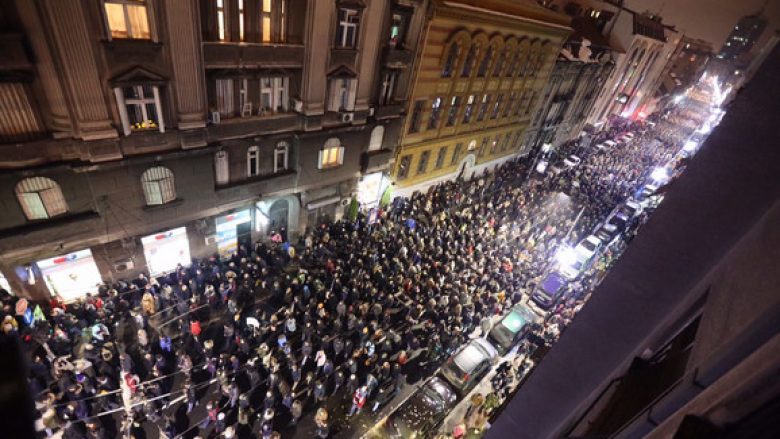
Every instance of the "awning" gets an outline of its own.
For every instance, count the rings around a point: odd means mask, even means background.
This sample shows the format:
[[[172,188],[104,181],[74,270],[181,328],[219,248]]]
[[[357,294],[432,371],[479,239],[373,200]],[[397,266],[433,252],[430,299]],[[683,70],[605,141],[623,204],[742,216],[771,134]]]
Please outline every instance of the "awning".
[[[312,210],[332,204],[339,202],[341,198],[340,196],[333,196],[327,198],[321,199],[307,204],[307,209]]]

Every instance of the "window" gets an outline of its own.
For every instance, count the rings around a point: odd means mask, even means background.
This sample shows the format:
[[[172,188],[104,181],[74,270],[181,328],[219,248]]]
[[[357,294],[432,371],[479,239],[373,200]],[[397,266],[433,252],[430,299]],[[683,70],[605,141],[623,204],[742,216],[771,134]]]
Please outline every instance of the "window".
[[[490,152],[488,152],[492,155],[495,154],[496,151],[500,140],[501,135],[496,135],[493,140],[490,147]]]
[[[470,47],[465,61],[461,73],[461,77],[465,78],[470,77],[472,68],[474,63],[474,60],[479,49],[479,44],[475,44]]]
[[[511,137],[510,133],[506,133],[501,146],[501,150],[502,152],[507,150],[509,146],[509,143],[511,139]]]
[[[425,100],[419,100],[415,102],[412,114],[410,120],[409,133],[414,133],[419,131],[421,118],[421,114],[425,104]]]
[[[0,82],[0,128],[0,143],[11,143],[32,140],[42,136],[45,130],[42,123],[37,116],[32,104],[33,100],[27,84],[20,82]]]
[[[147,13],[147,9],[145,0],[105,0],[105,12],[109,30],[112,38],[125,39],[150,39],[151,37]]]
[[[217,79],[216,82],[217,109],[221,118],[229,118],[234,116],[235,111],[234,102],[233,83],[232,79]]]
[[[508,49],[504,49],[499,55],[494,67],[493,74],[494,77],[500,77],[502,73],[507,55]]]
[[[245,20],[244,9],[244,0],[238,0],[238,7],[239,29],[239,41],[245,41],[245,23],[244,18]]]
[[[259,154],[259,146],[251,146],[247,151],[247,177],[253,177],[259,175],[260,171]]]
[[[351,49],[355,48],[356,44],[359,22],[360,18],[358,9],[340,8],[339,11],[339,19],[336,42],[336,46],[339,48],[347,48]]]
[[[503,115],[503,117],[507,117],[509,116],[513,106],[516,105],[517,100],[517,96],[516,92],[511,92],[508,100],[504,108]]]
[[[453,155],[451,159],[450,165],[455,165],[458,161],[460,157],[461,151],[462,153],[463,144],[461,143],[457,143],[454,150]]]
[[[520,55],[519,51],[513,53],[509,67],[506,71],[505,73],[505,77],[513,77],[515,74],[517,70],[519,61],[520,61]]]
[[[215,153],[215,181],[217,185],[223,185],[229,183],[229,169],[228,152],[223,150]]]
[[[435,169],[441,169],[444,164],[448,147],[444,146],[444,147],[440,148],[438,152],[437,158],[435,164]]]
[[[488,94],[484,94],[483,97],[478,113],[477,117],[477,121],[483,121],[488,107],[491,99],[491,96]]]
[[[279,19],[278,26],[279,30],[278,35],[278,42],[282,43],[286,41],[286,19],[287,15],[286,0],[279,0]]]
[[[288,110],[289,106],[289,97],[288,93],[289,85],[289,77],[260,77],[260,114],[269,113],[284,112]]]
[[[455,124],[461,100],[461,96],[453,96],[450,105],[447,119],[446,126],[452,126]]]
[[[471,118],[473,110],[473,108],[475,97],[474,95],[469,95],[465,108],[464,113],[463,119],[463,123],[470,123]]]
[[[491,119],[495,119],[498,117],[501,105],[503,101],[504,96],[503,94],[499,94],[494,104],[492,112],[490,117]]]
[[[68,209],[63,195],[59,186],[54,180],[44,177],[32,177],[23,179],[17,183],[15,190],[17,198],[28,220],[32,220],[45,219],[66,213]]]
[[[282,141],[277,143],[274,152],[274,173],[289,169],[288,168],[289,143]]]
[[[430,156],[430,151],[424,151],[420,156],[420,158],[417,165],[416,174],[419,175],[425,173],[427,169]]]
[[[437,97],[432,100],[431,112],[428,127],[428,129],[434,129],[438,128],[440,116],[441,111],[442,101],[441,97]]]
[[[227,41],[227,21],[226,23],[227,16],[224,5],[225,0],[216,0],[217,21],[218,35],[219,41]]]
[[[537,95],[536,91],[531,90],[528,96],[527,105],[525,108],[524,113],[526,115],[530,114],[536,101]]]
[[[244,78],[238,80],[239,86],[239,108],[242,117],[247,117],[252,115],[252,102],[248,98],[248,79]]]
[[[398,13],[393,13],[392,17],[392,21],[390,31],[389,46],[394,48],[396,47],[400,47],[403,43],[405,28],[406,16],[402,14]]]
[[[385,129],[384,126],[378,125],[372,129],[372,131],[370,136],[370,140],[369,144],[368,151],[377,151],[382,149],[383,139]]]
[[[379,103],[382,105],[386,105],[390,104],[393,100],[394,95],[395,87],[397,80],[398,72],[394,71],[386,71],[383,77],[382,85],[382,89],[380,95],[380,99]]]
[[[330,138],[325,143],[319,154],[318,165],[318,169],[322,169],[339,166],[343,163],[344,148],[341,144],[340,140],[336,138]]]
[[[355,101],[357,85],[357,80],[353,78],[335,78],[330,80],[330,95],[328,105],[328,111],[353,111]]]
[[[131,132],[149,130],[158,130],[164,133],[164,125],[162,116],[160,99],[158,87],[146,85],[137,85],[124,87],[114,89],[119,109],[120,117],[123,127],[125,135],[129,135]]]
[[[260,13],[261,41],[265,43],[275,42],[284,42],[286,35],[286,0],[262,0],[262,6]],[[278,22],[273,21],[274,9],[278,12]]]
[[[488,137],[484,137],[480,145],[478,153],[478,157],[480,157],[484,156],[487,146],[489,139]]]
[[[493,49],[491,45],[487,50],[481,62],[477,73],[478,77],[485,77],[489,68],[490,64],[493,54]]]
[[[175,189],[174,176],[171,170],[162,166],[158,166],[147,169],[141,176],[142,186],[146,203],[148,206],[165,204],[176,199],[176,193]]]
[[[460,51],[460,45],[457,43],[453,43],[450,47],[442,69],[442,77],[451,77],[457,61]]]
[[[407,179],[411,163],[411,155],[404,155],[399,161],[399,165],[396,174],[397,179],[400,180]]]

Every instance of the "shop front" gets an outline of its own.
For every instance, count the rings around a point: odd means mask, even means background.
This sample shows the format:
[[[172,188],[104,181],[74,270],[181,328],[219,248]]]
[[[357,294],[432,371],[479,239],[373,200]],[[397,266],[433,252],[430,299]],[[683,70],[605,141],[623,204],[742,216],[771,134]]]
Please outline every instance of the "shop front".
[[[41,276],[51,294],[59,296],[66,302],[72,302],[89,293],[94,294],[98,292],[98,286],[102,283],[102,279],[90,249],[83,250],[52,258],[41,260],[36,263]]]
[[[185,226],[141,238],[145,256],[150,274],[150,276],[155,277],[175,270],[178,264],[186,267],[190,265],[191,261],[189,243]]]
[[[363,208],[370,208],[377,207],[385,190],[389,186],[390,182],[384,172],[373,172],[362,177],[358,184],[358,200]]]
[[[217,245],[219,254],[224,257],[229,257],[237,251],[239,245],[243,245],[247,249],[251,248],[251,233],[252,229],[251,224],[251,213],[249,208],[216,218],[216,229]]]

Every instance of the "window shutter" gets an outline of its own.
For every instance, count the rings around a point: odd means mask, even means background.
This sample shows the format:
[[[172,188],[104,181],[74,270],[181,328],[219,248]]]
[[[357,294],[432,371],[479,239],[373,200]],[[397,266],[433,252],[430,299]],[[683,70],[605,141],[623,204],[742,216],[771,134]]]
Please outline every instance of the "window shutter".
[[[44,219],[49,218],[40,196],[36,191],[31,193],[22,193],[20,199],[23,210],[28,219],[32,220],[39,219]]]
[[[356,98],[357,84],[357,79],[351,79],[347,82],[349,83],[348,88],[348,97],[346,110],[353,111]]]
[[[50,217],[62,214],[67,212],[67,207],[63,198],[61,191],[56,188],[50,188],[40,192],[41,199],[48,215]]]
[[[320,149],[318,155],[318,169],[322,169],[323,161],[323,149]]]
[[[338,79],[331,79],[329,82],[329,88],[328,111],[339,111],[339,97],[340,85]]]
[[[143,183],[144,187],[144,192],[146,199],[147,205],[157,205],[162,204],[162,199],[160,189],[157,181],[149,181]]]
[[[339,165],[343,164],[344,148],[345,147],[341,146],[338,149],[338,163]]]

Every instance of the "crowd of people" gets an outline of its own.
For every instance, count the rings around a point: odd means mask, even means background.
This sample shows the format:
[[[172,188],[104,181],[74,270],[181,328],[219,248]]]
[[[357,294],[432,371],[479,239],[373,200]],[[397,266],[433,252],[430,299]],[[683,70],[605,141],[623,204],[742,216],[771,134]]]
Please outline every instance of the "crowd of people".
[[[656,141],[653,148],[624,147],[608,154],[589,153],[580,166],[551,177],[530,172],[528,160],[515,159],[483,175],[443,183],[408,198],[396,198],[370,225],[366,216],[318,225],[292,244],[281,239],[257,242],[227,258],[214,255],[155,279],[140,275],[131,281],[100,286],[98,293],[66,305],[55,297],[28,322],[17,298],[5,294],[1,314],[4,334],[19,337],[29,357],[29,382],[40,416],[40,434],[77,438],[146,437],[151,425],[168,437],[280,437],[283,432],[295,433],[303,417],[313,415],[313,436],[326,439],[361,411],[379,409],[409,377],[429,373],[472,335],[489,332],[492,319],[528,297],[560,246],[582,238],[645,179],[648,168],[667,159],[673,145]],[[551,344],[586,301],[592,275],[571,284],[565,299],[554,307],[538,334]],[[347,401],[339,414],[325,408],[329,397]],[[645,130],[633,144],[647,146],[654,131]],[[605,138],[617,135],[618,131],[601,133]]]

